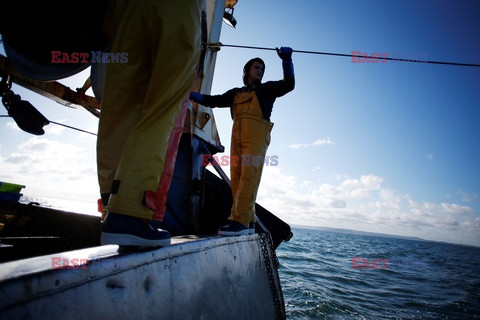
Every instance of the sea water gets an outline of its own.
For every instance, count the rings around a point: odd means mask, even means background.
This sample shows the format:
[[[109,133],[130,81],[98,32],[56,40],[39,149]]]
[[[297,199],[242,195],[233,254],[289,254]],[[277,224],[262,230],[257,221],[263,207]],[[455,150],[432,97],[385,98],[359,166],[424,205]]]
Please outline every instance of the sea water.
[[[295,236],[288,242],[284,242],[277,248],[277,254],[280,264],[279,270],[288,319],[480,319],[480,248],[436,242],[411,240],[371,235],[366,235],[301,228],[291,228]]]

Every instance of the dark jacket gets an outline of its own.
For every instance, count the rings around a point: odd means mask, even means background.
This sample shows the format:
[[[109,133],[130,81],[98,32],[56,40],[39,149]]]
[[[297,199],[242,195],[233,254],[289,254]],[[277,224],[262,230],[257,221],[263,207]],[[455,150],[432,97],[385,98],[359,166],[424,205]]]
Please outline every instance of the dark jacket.
[[[221,95],[204,95],[203,98],[202,105],[213,108],[217,107],[220,108],[232,107],[236,93],[255,91],[256,95],[261,107],[264,119],[270,121],[273,105],[277,97],[280,97],[293,90],[295,86],[295,77],[286,77],[282,80],[276,81],[270,81],[263,83],[258,83],[240,88],[234,88]]]

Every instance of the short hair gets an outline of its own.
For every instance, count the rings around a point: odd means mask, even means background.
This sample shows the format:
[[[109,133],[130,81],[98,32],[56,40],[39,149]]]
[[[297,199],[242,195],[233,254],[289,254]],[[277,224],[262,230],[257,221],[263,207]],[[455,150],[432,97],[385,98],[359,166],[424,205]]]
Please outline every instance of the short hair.
[[[265,65],[264,61],[260,58],[256,57],[248,61],[245,65],[243,69],[243,82],[246,86],[247,85],[248,75],[249,71],[251,68],[254,62],[258,62],[262,64],[264,67],[265,70]]]

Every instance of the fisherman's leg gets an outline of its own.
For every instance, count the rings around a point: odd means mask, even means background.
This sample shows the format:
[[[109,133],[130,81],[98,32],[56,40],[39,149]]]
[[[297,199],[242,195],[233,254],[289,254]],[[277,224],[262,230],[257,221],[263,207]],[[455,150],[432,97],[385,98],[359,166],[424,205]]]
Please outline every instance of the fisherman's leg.
[[[261,178],[263,167],[263,160],[266,154],[266,151],[270,142],[270,132],[271,128],[255,120],[244,119],[242,127],[240,131],[242,136],[241,155],[242,155],[241,172],[234,200],[235,210],[229,218],[240,223],[249,228],[254,227],[255,219],[255,206],[257,193]]]
[[[229,218],[231,221],[235,215],[236,203],[236,195],[241,174],[241,168],[242,170],[240,159],[241,161],[241,142],[239,134],[239,128],[241,124],[241,120],[234,122],[232,129],[231,147],[230,154],[230,172],[232,195],[232,203],[231,212]]]
[[[232,205],[230,215],[229,215],[227,224],[223,226],[219,229],[218,234],[224,236],[232,236],[246,234],[250,234],[250,231],[243,221],[243,220],[238,217],[237,210],[239,202],[238,193],[241,183],[241,178],[244,168],[241,163],[242,157],[242,140],[241,131],[243,120],[239,119],[234,121],[232,129],[231,147],[230,156],[230,168],[232,192]]]
[[[190,89],[198,57],[199,31],[199,5],[185,0],[176,3],[152,1],[145,5],[145,17],[139,26],[145,40],[152,44],[142,53],[149,59],[142,65],[141,55],[131,60],[129,50],[129,63],[132,63],[132,77],[130,77],[130,86],[145,87],[143,103],[138,106],[139,116],[135,126],[128,136],[123,146],[121,158],[117,168],[109,204],[109,211],[124,215],[148,219],[153,218],[153,210],[144,205],[144,191],[156,190],[161,179],[165,201],[172,174],[179,139],[171,139],[171,133],[177,122],[181,106]],[[149,75],[148,83],[136,83],[136,74],[140,76],[141,72]],[[140,55],[138,47],[130,47],[132,51]],[[165,202],[163,202],[159,218],[164,211]],[[173,164],[164,170],[166,161]],[[122,100],[124,94],[119,92],[118,100]],[[142,43],[136,43],[140,48]],[[183,123],[179,124],[182,129]]]
[[[138,114],[134,108],[123,108],[125,105],[113,105],[103,104],[100,116],[97,143],[97,171],[101,197],[102,205],[107,208],[112,185],[118,164],[121,156],[124,143],[129,133],[135,125]]]
[[[251,162],[249,164],[242,167],[242,172],[236,196],[236,213],[232,220],[242,222],[246,227],[255,222],[255,208],[256,198],[261,178],[263,166],[263,161],[259,164]],[[254,152],[250,158],[260,157],[264,157],[266,150]],[[251,152],[252,150],[247,151]]]
[[[229,217],[229,222],[220,228],[218,234],[224,236],[228,236],[245,235],[254,233],[255,231],[254,223],[255,219],[254,215],[255,211],[255,200],[261,176],[261,172],[263,167],[259,165],[255,166],[251,164],[238,165],[241,169],[238,173],[238,182],[235,194],[234,195],[231,213]]]
[[[123,147],[123,152],[115,177],[118,187],[112,195],[109,205],[110,209],[114,212],[148,219],[152,219],[152,210],[143,205],[144,192],[148,190],[156,190],[163,172],[169,140],[183,101],[189,92],[195,71],[198,55],[199,34],[197,32],[199,25],[199,5],[191,5],[192,1],[185,0],[173,2],[148,1],[149,5],[145,9],[148,15],[143,24],[144,37],[149,39],[152,44],[149,52],[145,52],[150,58],[143,71],[151,75],[146,89],[144,101],[139,110],[139,118],[135,127],[130,133]],[[169,184],[170,180],[164,182]]]
[[[263,120],[261,126],[256,127],[258,131],[255,137],[256,137],[255,148],[252,153],[257,155],[255,160],[255,155],[252,159],[253,166],[257,168],[256,174],[259,180],[255,182],[256,186],[253,197],[254,197],[254,204],[252,213],[250,217],[250,226],[255,230],[256,219],[256,215],[255,206],[258,190],[260,183],[266,156],[267,151],[271,140],[271,131],[273,127],[273,123]]]
[[[143,6],[137,3],[136,7],[125,1],[111,2],[105,24],[110,36],[110,46],[109,51],[113,53],[120,53],[129,55],[128,63],[106,63],[106,75],[99,124],[97,144],[97,171],[103,206],[107,206],[112,185],[123,150],[124,145],[130,133],[137,123],[140,116],[140,107],[144,100],[149,74],[143,71],[142,65],[146,63],[145,47],[139,45],[147,43],[137,35],[141,30],[142,11]],[[124,16],[129,16],[132,24],[126,25]]]

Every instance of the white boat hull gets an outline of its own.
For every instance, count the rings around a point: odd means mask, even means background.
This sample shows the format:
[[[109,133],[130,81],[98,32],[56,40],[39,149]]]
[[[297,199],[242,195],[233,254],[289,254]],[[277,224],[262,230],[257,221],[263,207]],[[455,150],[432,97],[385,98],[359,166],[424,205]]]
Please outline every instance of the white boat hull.
[[[255,234],[250,236],[200,238],[188,237],[174,238],[170,246],[154,250],[122,252],[117,246],[105,246],[66,252],[0,264],[0,319],[47,319],[62,318],[66,316],[81,319],[266,319],[285,318],[284,302],[278,276],[276,257],[268,236]],[[69,269],[52,269],[52,265],[61,267],[60,259],[71,264],[87,259],[89,263]]]

